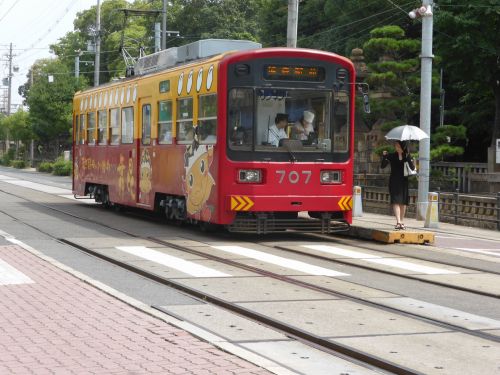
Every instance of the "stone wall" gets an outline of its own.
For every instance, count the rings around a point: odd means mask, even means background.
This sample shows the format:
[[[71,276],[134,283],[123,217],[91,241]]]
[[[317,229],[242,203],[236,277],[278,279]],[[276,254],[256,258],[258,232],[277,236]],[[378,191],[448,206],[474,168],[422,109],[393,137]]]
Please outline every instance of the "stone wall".
[[[492,196],[482,196],[453,193],[441,193],[439,196],[439,220],[442,222],[454,223],[460,225],[492,229],[497,229],[498,225],[498,212],[500,208],[500,197]],[[362,187],[362,201],[363,211],[388,215],[392,215],[392,210],[390,206],[390,199],[387,187]],[[410,203],[407,216],[412,217],[416,217],[416,203],[418,193],[416,189],[410,189]]]

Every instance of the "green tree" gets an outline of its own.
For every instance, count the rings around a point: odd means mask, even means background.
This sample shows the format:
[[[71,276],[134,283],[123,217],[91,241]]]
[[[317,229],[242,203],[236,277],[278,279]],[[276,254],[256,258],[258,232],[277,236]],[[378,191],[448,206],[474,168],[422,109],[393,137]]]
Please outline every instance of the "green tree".
[[[9,116],[4,118],[1,122],[4,131],[8,131],[9,135],[9,140],[16,142],[16,158],[19,157],[19,152],[22,145],[24,150],[25,147],[34,137],[29,119],[29,113],[22,110],[20,110]],[[26,155],[24,152],[24,158]]]
[[[432,134],[431,141],[431,160],[436,161],[440,161],[447,160],[454,157],[462,155],[464,152],[464,145],[467,138],[466,133],[466,127],[463,125],[444,125],[435,129],[437,130]]]
[[[45,149],[52,149],[56,155],[59,151],[59,145],[70,145],[72,120],[72,101],[74,93],[82,87],[82,81],[77,80],[63,63],[56,59],[43,59],[37,61],[32,67],[33,80],[31,85],[31,79],[23,88],[22,92],[29,107],[29,121],[32,125],[32,131],[36,138],[43,144]],[[53,81],[49,82],[52,76]],[[31,71],[29,75],[31,78]]]
[[[439,10],[436,13],[435,52],[442,56],[442,63],[447,81],[446,92],[447,120],[463,123],[467,127],[470,141],[468,145],[470,158],[485,160],[487,147],[494,144],[496,138],[500,138],[500,32],[500,2],[496,0],[475,0],[461,1],[439,0]]]
[[[370,36],[368,31],[385,24],[399,25],[406,31],[409,36],[415,36],[418,26],[414,25],[408,17],[403,15],[401,11],[397,6],[408,6],[408,1],[394,0],[390,2],[359,0],[309,0],[300,2],[299,6],[298,29],[298,47],[311,48],[329,51],[348,56],[353,48],[361,46]],[[265,46],[286,46],[287,14],[288,10],[287,1],[281,0],[261,0],[259,18],[260,30],[259,37]]]
[[[406,123],[418,123],[419,101],[419,91],[420,77],[418,54],[420,47],[420,40],[405,38],[404,30],[398,26],[393,25],[373,29],[370,33],[371,37],[363,46],[370,73],[367,79],[372,92],[371,113],[368,117],[371,123],[381,120],[385,123],[382,127],[386,132],[396,126]]]
[[[123,76],[125,72],[125,65],[120,50],[124,20],[124,14],[120,9],[128,8],[129,4],[126,0],[110,0],[102,2],[101,8],[101,45],[100,82],[108,82],[111,78]],[[57,43],[50,47],[70,71],[74,71],[74,65],[76,54],[81,52],[80,75],[86,78],[91,85],[94,80],[94,64],[95,54],[87,50],[88,42],[95,43],[96,31],[96,6],[78,13],[74,22],[74,31],[68,33]],[[147,33],[143,26],[138,26],[133,19],[132,26],[125,29],[124,41],[126,46],[138,51],[144,43],[142,39]]]

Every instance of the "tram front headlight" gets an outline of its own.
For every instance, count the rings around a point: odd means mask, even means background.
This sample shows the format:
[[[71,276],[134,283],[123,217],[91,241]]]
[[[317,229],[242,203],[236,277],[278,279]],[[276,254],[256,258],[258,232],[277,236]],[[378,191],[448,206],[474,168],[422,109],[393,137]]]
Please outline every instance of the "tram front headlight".
[[[325,171],[321,171],[320,178],[321,185],[322,184],[341,184],[342,182],[342,171],[338,170],[327,170]]]
[[[238,171],[238,182],[241,183],[261,183],[262,181],[262,174],[261,170],[255,169],[243,169]]]

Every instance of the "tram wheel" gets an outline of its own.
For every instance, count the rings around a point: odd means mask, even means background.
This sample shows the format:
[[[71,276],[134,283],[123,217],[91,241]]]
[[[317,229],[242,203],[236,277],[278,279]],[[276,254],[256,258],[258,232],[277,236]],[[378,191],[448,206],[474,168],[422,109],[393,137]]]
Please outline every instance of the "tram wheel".
[[[199,226],[202,231],[208,233],[213,233],[219,231],[221,228],[221,226],[217,224],[210,223],[204,222],[199,222]]]

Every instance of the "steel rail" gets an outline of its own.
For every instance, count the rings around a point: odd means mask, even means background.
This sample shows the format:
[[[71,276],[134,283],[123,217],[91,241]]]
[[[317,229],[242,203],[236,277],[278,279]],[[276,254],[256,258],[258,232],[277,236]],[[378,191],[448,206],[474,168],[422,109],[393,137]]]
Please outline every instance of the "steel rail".
[[[422,375],[424,374],[395,363],[339,343],[334,342],[266,316],[238,305],[208,294],[166,278],[149,272],[139,267],[114,258],[80,245],[71,241],[64,239],[58,239],[58,241],[91,255],[104,260],[119,267],[161,284],[175,289],[206,302],[208,302],[232,312],[278,330],[290,337],[297,339],[302,342],[313,344],[315,348],[325,349],[332,354],[340,354],[344,356],[358,364],[366,366],[367,364],[376,368],[396,374],[407,375]],[[158,307],[153,307],[159,310],[168,314],[168,312]],[[147,238],[152,242],[155,238]]]

